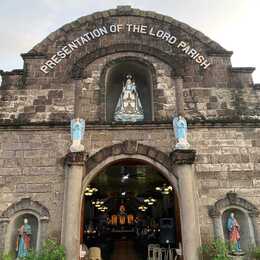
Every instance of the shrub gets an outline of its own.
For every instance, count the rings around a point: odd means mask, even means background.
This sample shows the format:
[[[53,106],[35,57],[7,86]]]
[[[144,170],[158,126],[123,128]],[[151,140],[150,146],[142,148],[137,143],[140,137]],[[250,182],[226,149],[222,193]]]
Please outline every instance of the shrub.
[[[200,252],[201,254],[201,259],[206,260],[228,260],[232,259],[228,256],[228,246],[226,242],[222,240],[215,240],[213,241],[208,243],[201,246]]]
[[[63,246],[59,245],[56,241],[51,240],[47,240],[44,244],[43,248],[38,252],[37,252],[33,250],[30,251],[27,257],[24,258],[24,260],[64,260],[66,259],[65,255],[65,251]]]
[[[15,255],[12,253],[0,253],[0,260],[14,260],[15,259]]]

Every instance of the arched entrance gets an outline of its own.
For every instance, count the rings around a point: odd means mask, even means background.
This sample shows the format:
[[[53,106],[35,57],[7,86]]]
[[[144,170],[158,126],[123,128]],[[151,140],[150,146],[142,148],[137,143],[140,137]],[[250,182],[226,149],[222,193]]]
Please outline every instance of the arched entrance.
[[[123,259],[147,259],[147,252],[150,244],[158,244],[162,253],[170,248],[178,248],[181,243],[181,232],[180,215],[176,184],[174,178],[167,179],[159,168],[148,157],[135,155],[118,155],[111,159],[98,171],[88,173],[83,182],[81,229],[81,243],[91,247],[100,247],[102,254],[102,259],[119,259],[121,254]]]
[[[200,236],[196,211],[196,194],[194,176],[194,171],[192,165],[195,158],[195,151],[191,150],[177,150],[168,155],[160,151],[153,147],[141,144],[133,140],[127,140],[127,141],[103,148],[93,155],[87,158],[85,152],[73,153],[69,153],[66,158],[65,177],[65,190],[62,237],[62,242],[65,246],[69,260],[79,259],[80,245],[80,229],[83,224],[81,224],[81,217],[84,194],[87,187],[101,172],[112,165],[128,161],[137,161],[149,165],[158,171],[161,176],[163,176],[174,189],[176,198],[179,203],[182,247],[182,254],[185,260],[198,260],[197,252],[200,242]]]

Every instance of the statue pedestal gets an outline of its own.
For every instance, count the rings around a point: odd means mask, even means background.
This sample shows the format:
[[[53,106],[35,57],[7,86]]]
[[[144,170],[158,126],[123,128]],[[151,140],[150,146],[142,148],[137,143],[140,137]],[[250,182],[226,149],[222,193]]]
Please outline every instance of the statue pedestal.
[[[233,255],[231,254],[227,255],[231,258],[229,259],[236,260],[244,260],[249,259],[248,256],[244,255],[246,254],[244,252],[243,255]]]

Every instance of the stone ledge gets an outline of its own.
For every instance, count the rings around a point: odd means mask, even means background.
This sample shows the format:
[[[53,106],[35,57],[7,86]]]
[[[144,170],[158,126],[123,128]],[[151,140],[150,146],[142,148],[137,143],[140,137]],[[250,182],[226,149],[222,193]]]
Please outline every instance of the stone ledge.
[[[250,73],[250,74],[254,72],[255,68],[256,67],[232,67],[231,70],[232,73]]]
[[[173,163],[178,165],[181,164],[193,164],[195,160],[196,156],[196,150],[190,150],[192,149],[183,150],[177,149],[172,152],[171,151],[170,157]]]

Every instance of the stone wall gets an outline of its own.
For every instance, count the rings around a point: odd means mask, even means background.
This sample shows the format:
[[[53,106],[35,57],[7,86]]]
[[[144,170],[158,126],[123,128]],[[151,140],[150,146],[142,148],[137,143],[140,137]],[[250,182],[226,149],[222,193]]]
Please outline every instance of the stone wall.
[[[77,78],[81,86],[87,85],[86,97],[83,101],[85,108],[83,112],[87,121],[104,122],[105,108],[103,102],[104,90],[100,87],[102,83],[100,79],[102,68],[112,59],[130,55],[149,61],[156,71],[155,85],[153,90],[154,96],[153,108],[156,121],[170,121],[173,112],[175,112],[174,77],[183,77],[186,116],[191,120],[229,121],[252,120],[259,120],[260,110],[259,104],[260,94],[258,85],[253,85],[252,76],[253,68],[232,68],[230,57],[232,53],[227,51],[204,35],[185,24],[164,16],[151,12],[144,12],[136,9],[126,8],[123,12],[121,8],[86,16],[64,26],[50,35],[29,52],[22,55],[24,62],[24,69],[7,72],[0,71],[3,78],[0,94],[0,123],[43,122],[68,122],[72,118],[75,99],[74,90]],[[179,49],[171,45],[164,40],[144,34],[124,32],[108,34],[100,38],[91,41],[72,52],[67,58],[62,60],[56,67],[47,74],[43,73],[40,69],[42,64],[51,57],[65,45],[97,27],[112,24],[141,24],[168,32],[176,36],[180,40],[189,42],[191,46],[207,57],[211,65],[206,69],[202,68]]]
[[[50,223],[48,233],[50,237],[55,237],[60,238],[61,222],[61,216],[63,201],[64,171],[62,158],[65,156],[68,146],[68,142],[69,136],[67,131],[43,131],[34,129],[27,131],[8,131],[0,132],[0,183],[0,214],[12,204],[17,202],[24,198],[30,197],[33,201],[38,201],[48,209],[50,213]]]
[[[48,234],[52,236],[60,237],[62,210],[64,177],[63,158],[68,151],[69,143],[69,129],[64,128],[57,131],[44,130],[10,131],[0,133],[1,144],[0,163],[1,168],[0,185],[1,189],[0,196],[0,214],[10,205],[25,197],[29,197],[47,207],[50,213],[50,223]],[[213,236],[213,226],[212,221],[208,214],[208,208],[231,191],[237,192],[240,197],[246,199],[260,209],[260,142],[260,128],[240,128],[229,127],[225,128],[190,128],[189,139],[193,149],[197,149],[197,159],[195,165],[199,199],[199,211],[202,239]],[[89,126],[85,140],[86,148],[90,156],[104,147],[125,141],[127,136],[127,140],[136,140],[140,143],[154,147],[166,153],[170,153],[174,144],[174,137],[169,125],[163,125],[156,127],[151,125],[144,127],[101,127],[97,129]]]

